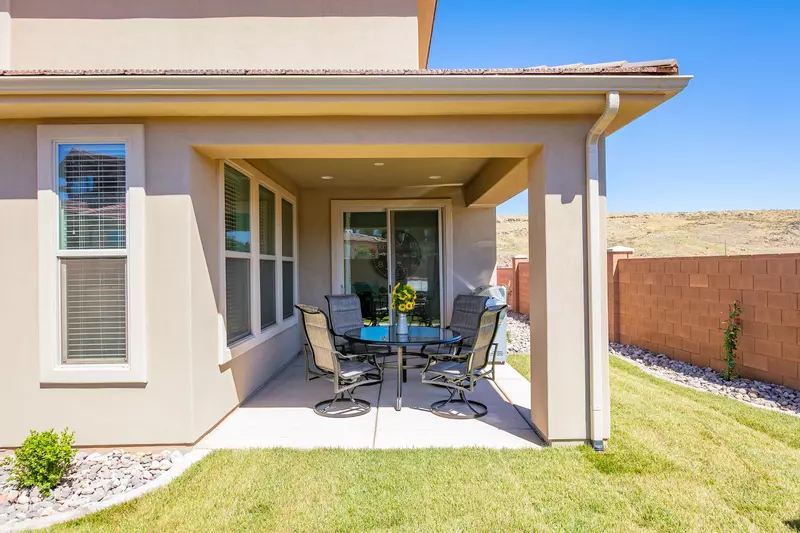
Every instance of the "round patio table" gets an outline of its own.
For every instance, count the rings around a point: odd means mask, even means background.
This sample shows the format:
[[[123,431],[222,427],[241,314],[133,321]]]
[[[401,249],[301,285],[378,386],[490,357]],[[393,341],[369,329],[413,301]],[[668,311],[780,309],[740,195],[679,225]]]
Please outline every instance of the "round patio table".
[[[421,326],[410,326],[408,335],[399,335],[395,326],[371,326],[349,330],[344,334],[344,338],[352,342],[393,347],[397,352],[397,396],[395,408],[399,412],[402,407],[402,390],[404,362],[404,349],[411,346],[418,346],[452,344],[462,339],[461,334],[451,329]]]

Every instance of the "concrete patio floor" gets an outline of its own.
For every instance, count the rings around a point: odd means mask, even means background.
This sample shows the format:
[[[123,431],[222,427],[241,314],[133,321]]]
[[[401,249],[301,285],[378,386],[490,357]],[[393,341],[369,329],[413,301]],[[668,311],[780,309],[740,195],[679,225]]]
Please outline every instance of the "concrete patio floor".
[[[386,369],[383,384],[359,388],[355,396],[370,402],[374,408],[366,415],[347,419],[334,419],[322,417],[312,412],[313,404],[333,396],[331,383],[322,379],[306,382],[303,360],[298,356],[279,374],[232,413],[196,445],[196,449],[289,447],[294,448],[338,447],[345,448],[479,447],[502,448],[538,448],[543,444],[524,417],[529,415],[528,405],[521,393],[529,398],[529,383],[508,365],[498,365],[498,386],[484,379],[470,398],[488,405],[489,413],[480,419],[464,420],[445,419],[431,414],[429,407],[432,402],[448,397],[446,390],[421,383],[419,370],[408,370],[408,379],[403,388],[403,409],[399,412],[394,409],[396,394],[396,370]],[[519,399],[518,404],[511,403],[501,390],[516,391],[510,395]]]

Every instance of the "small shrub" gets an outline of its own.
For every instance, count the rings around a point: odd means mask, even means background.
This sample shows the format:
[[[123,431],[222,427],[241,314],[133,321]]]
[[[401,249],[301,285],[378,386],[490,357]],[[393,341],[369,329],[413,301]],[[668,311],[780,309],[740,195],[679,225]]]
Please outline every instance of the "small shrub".
[[[729,316],[727,321],[722,322],[723,340],[723,345],[724,351],[722,358],[726,365],[721,373],[721,377],[727,381],[732,381],[737,377],[735,373],[737,356],[735,352],[738,346],[739,334],[741,330],[741,321],[740,317],[741,309],[740,305],[738,301],[734,301],[730,306]]]
[[[73,448],[74,434],[67,428],[59,434],[52,429],[41,433],[32,430],[21,446],[16,450],[11,473],[11,480],[21,488],[28,488],[37,487],[47,497],[51,490],[60,483],[67,471],[76,452]]]

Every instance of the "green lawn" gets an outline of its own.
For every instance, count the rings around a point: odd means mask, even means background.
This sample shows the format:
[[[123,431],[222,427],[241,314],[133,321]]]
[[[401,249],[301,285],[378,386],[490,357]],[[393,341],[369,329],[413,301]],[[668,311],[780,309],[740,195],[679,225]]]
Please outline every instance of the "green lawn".
[[[166,487],[133,501],[58,527],[53,531],[160,531],[164,532],[275,531],[666,531],[800,531],[800,419],[755,408],[724,398],[701,393],[654,379],[627,362],[611,358],[613,434],[609,452],[597,454],[587,448],[504,451],[482,449],[390,451],[294,450],[235,451],[214,453]],[[527,357],[515,355],[511,364],[524,371]]]

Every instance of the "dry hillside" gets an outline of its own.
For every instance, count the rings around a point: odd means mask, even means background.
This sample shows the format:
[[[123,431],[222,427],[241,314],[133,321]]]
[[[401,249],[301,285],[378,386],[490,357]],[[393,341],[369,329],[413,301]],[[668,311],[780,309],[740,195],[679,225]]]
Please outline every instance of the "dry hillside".
[[[638,257],[713,255],[732,255],[800,252],[800,210],[767,210],[763,211],[734,211],[679,213],[615,214],[608,216],[608,244],[632,247]],[[512,256],[516,254],[528,254],[527,216],[498,216],[497,223],[497,241],[498,265],[508,265]]]

